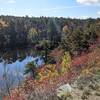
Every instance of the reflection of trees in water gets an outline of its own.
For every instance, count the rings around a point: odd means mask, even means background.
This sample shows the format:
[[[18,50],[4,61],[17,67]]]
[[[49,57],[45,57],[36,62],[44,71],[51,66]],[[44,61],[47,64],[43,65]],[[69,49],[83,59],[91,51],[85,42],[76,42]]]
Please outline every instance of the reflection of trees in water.
[[[3,58],[4,61],[5,59],[6,63],[11,63],[16,61],[17,60],[22,61],[23,60],[28,56],[36,56],[38,52],[35,50],[33,49],[35,48],[25,48],[23,49],[11,50],[4,52],[0,52],[0,61],[1,63]],[[2,58],[2,59],[1,59],[1,58]]]
[[[14,62],[19,59],[19,60],[18,62],[23,60],[27,57],[33,56],[33,58],[37,56],[38,54],[39,53],[35,52],[35,50],[31,48],[32,49],[22,50],[15,50],[9,51],[2,53],[0,51],[0,56],[4,59],[2,60],[1,58],[3,65],[1,66],[3,70],[2,74],[3,73],[0,77],[2,77],[2,79],[0,81],[0,95],[5,95],[9,94],[10,96],[10,89],[11,89],[17,85],[19,87],[24,78],[23,73],[22,73],[20,68],[23,66],[16,67],[16,65],[11,66],[11,67],[7,65],[13,64],[12,63]],[[36,66],[38,63],[39,59],[42,60],[42,58],[38,57],[36,58],[38,59],[35,59]],[[34,74],[34,76],[33,74],[34,78],[36,73],[32,73]],[[33,71],[33,68],[32,71],[34,72],[36,71]]]
[[[21,84],[21,76],[19,70],[17,69],[13,71],[14,70],[11,71],[7,65],[6,61],[5,63],[4,61],[4,65],[3,69],[4,67],[3,71],[2,80],[0,80],[1,81],[0,84],[0,95],[2,96],[6,95],[10,95],[10,90],[16,86],[19,88],[19,87]]]

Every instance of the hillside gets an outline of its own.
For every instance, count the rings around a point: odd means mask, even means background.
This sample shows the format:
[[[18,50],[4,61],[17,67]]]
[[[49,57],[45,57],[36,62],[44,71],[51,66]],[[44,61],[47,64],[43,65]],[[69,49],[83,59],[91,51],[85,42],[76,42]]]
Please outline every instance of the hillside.
[[[31,62],[26,65],[24,73],[22,73],[26,80],[20,85],[14,88],[13,89],[8,86],[7,87],[7,96],[6,93],[1,95],[4,97],[4,100],[33,100],[33,98],[36,100],[56,100],[69,98],[66,94],[59,98],[58,99],[57,93],[57,89],[61,86],[66,85],[73,88],[73,92],[70,94],[71,98],[70,99],[74,98],[75,95],[77,99],[82,100],[86,99],[89,100],[91,99],[93,95],[95,95],[94,97],[99,98],[99,90],[94,89],[95,87],[95,82],[98,89],[100,85],[96,84],[99,82],[100,53],[99,55],[100,49],[100,19],[91,19],[91,18],[83,20],[79,19],[62,18],[46,17],[39,17],[41,18],[31,17],[31,18],[27,16],[25,17],[4,16],[0,16],[0,22],[1,26],[0,31],[0,49],[4,51],[4,52],[9,50],[9,49],[13,50],[15,48],[21,48],[25,49],[25,47],[31,48],[32,46],[33,51],[34,51],[38,52],[37,56],[39,56],[44,61],[44,65],[42,65],[38,66],[34,61]],[[84,93],[85,91],[85,85],[86,87],[86,93]],[[87,88],[89,89],[88,94],[87,92]],[[9,60],[9,54],[7,55]],[[77,96],[77,93],[79,93],[79,96]],[[93,99],[96,100],[95,98]]]
[[[91,97],[94,100],[99,100],[100,98],[100,80],[100,53],[99,55],[100,48],[97,48],[96,46],[96,48],[92,50],[93,51],[89,53],[85,55],[84,54],[84,59],[83,57],[83,55],[79,57],[78,56],[78,60],[80,57],[80,60],[85,59],[87,59],[87,61],[85,63],[83,60],[84,64],[84,65],[77,67],[79,66],[71,66],[70,68],[69,72],[68,70],[61,74],[60,76],[56,74],[52,74],[57,72],[50,71],[51,75],[46,77],[42,75],[42,79],[40,81],[40,79],[35,81],[32,79],[27,79],[25,83],[18,89],[12,90],[11,93],[11,97],[9,99],[12,100],[46,100],[58,100],[56,89],[61,86],[65,84],[69,83],[73,89],[72,94],[71,92],[72,98],[68,97],[66,98],[70,98],[68,100],[87,100],[91,100]],[[46,67],[49,66],[49,65],[46,66],[45,65],[41,71],[44,72]],[[72,62],[71,65],[72,65],[73,61],[75,63],[77,58],[75,58],[70,62]],[[9,100],[7,99],[9,98],[4,98],[4,100]],[[59,100],[66,100],[62,98]],[[51,68],[53,71],[53,66],[51,65],[52,66]]]
[[[99,35],[100,29],[100,19],[94,19],[90,18],[85,20],[77,19],[66,18],[48,17],[27,17],[29,16],[23,17],[5,16],[0,16],[0,48],[11,48],[15,47],[17,48],[23,46],[27,46],[29,45],[38,43],[45,39],[58,45],[59,42],[61,42],[61,39],[66,35],[66,31],[68,35],[69,32],[71,37],[72,35],[72,33],[77,34],[77,29],[79,32],[79,30],[83,33],[89,35],[89,32],[92,32],[94,34]],[[66,27],[63,26],[67,26],[67,30]]]

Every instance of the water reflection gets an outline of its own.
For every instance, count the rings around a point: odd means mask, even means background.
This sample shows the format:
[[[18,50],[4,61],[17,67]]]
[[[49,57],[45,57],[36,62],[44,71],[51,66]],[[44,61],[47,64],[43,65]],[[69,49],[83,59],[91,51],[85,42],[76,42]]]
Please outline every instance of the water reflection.
[[[36,61],[34,62],[37,63],[38,66],[37,67],[40,65],[44,64],[44,63],[43,59],[39,56],[36,55],[38,55],[35,51],[34,53],[34,49],[30,49],[26,50],[16,50],[5,52],[0,52],[0,88],[1,92],[2,90],[6,93],[7,84],[10,86],[8,87],[12,87],[19,84],[24,78],[23,72],[24,74],[26,64],[27,64],[32,61]]]
[[[3,59],[7,61],[7,63],[11,63],[14,62],[19,59],[21,62],[24,58],[25,60],[25,57],[30,56],[36,56],[37,54],[37,52],[32,48],[29,48],[25,49],[17,49],[13,50],[3,51],[0,52],[0,56],[1,60]]]

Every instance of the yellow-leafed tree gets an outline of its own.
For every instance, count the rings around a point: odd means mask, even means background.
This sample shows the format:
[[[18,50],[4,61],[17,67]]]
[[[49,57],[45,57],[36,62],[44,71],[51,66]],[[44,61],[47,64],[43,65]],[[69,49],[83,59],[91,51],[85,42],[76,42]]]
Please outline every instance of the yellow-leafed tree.
[[[69,71],[71,62],[71,57],[69,53],[67,52],[66,51],[62,59],[61,70],[62,73]]]

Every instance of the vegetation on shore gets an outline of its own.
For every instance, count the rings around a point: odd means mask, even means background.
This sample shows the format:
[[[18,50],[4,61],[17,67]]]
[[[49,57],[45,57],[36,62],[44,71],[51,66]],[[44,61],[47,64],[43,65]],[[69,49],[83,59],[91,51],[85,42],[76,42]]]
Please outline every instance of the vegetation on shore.
[[[4,16],[0,16],[0,47],[1,49],[8,48],[17,48],[27,46],[35,46],[38,50],[43,49],[42,45],[46,43],[44,42],[47,42],[49,51],[50,50],[52,50],[57,47],[61,45],[63,48],[64,49],[68,51],[72,54],[74,54],[78,51],[79,54],[82,51],[86,51],[91,44],[95,43],[95,41],[99,35],[100,31],[100,19],[94,19],[90,18],[85,20],[79,19],[64,18],[50,17],[39,17],[41,18],[31,17],[31,18],[27,16],[25,17]],[[45,46],[44,49],[46,49]],[[47,41],[44,41],[45,40]]]
[[[34,100],[47,100],[64,100],[68,98],[66,97],[58,98],[57,96],[56,89],[63,85],[68,83],[77,91],[81,93],[82,92],[81,96],[79,98],[81,99],[75,99],[78,100],[86,100],[84,99],[90,100],[88,98],[91,93],[88,91],[83,89],[83,91],[78,89],[82,89],[85,85],[83,81],[86,80],[86,83],[89,75],[90,83],[92,79],[92,75],[96,76],[96,75],[99,76],[100,58],[100,53],[99,55],[100,47],[100,19],[92,19],[90,18],[85,20],[65,18],[48,18],[44,17],[36,18],[29,18],[28,16],[24,17],[2,16],[0,16],[0,46],[1,48],[12,47],[17,47],[22,45],[27,44],[27,46],[33,46],[35,50],[40,52],[40,57],[41,55],[45,62],[45,64],[38,67],[37,66],[34,62],[30,62],[26,67],[25,73],[27,76],[25,81],[21,86],[10,91],[10,96],[5,96],[4,100]],[[94,93],[99,96],[99,94],[98,90]],[[93,79],[93,81],[99,81],[97,76],[97,80]],[[74,94],[72,94],[72,97],[77,96]],[[92,91],[93,89],[93,83],[92,85]]]
[[[81,55],[70,60],[70,57],[68,56],[63,55],[62,59],[63,59],[61,63],[60,70],[62,72],[58,73],[60,72],[55,68],[56,64],[50,64],[45,65],[39,69],[38,70],[38,74],[36,75],[41,75],[35,79],[32,77],[28,77],[22,86],[18,89],[17,88],[11,91],[11,97],[5,97],[4,100],[25,100],[32,100],[33,98],[36,100],[64,100],[68,99],[69,100],[73,100],[74,97],[75,99],[76,100],[83,100],[88,99],[86,100],[91,100],[91,98],[94,98],[94,100],[98,100],[100,99],[99,92],[100,87],[99,82],[100,82],[99,78],[100,76],[99,72],[100,68],[100,55],[99,53],[100,49],[99,47],[95,47],[92,51],[86,54],[82,55]],[[69,83],[73,89],[73,90],[71,94],[72,95],[70,99],[70,97],[65,97],[59,98],[58,99],[56,90],[61,86],[68,83]],[[65,60],[69,63],[65,64],[66,63]],[[67,66],[71,65],[70,66],[70,67]],[[76,67],[75,65],[76,63]],[[64,71],[63,69],[64,67]],[[66,59],[67,57],[67,60]],[[66,68],[65,66],[66,65]],[[84,88],[85,87],[87,88]]]

